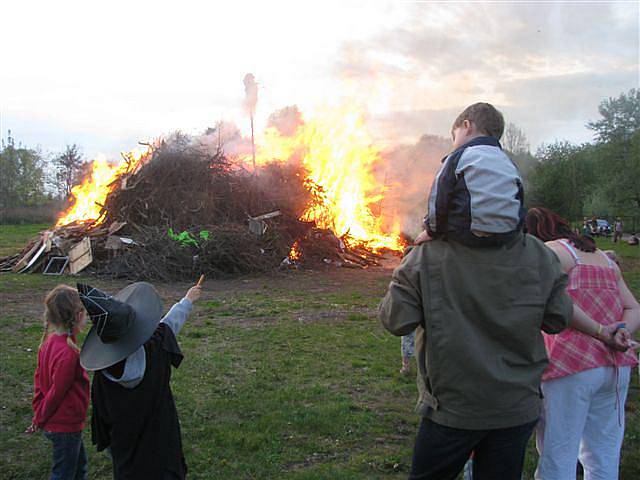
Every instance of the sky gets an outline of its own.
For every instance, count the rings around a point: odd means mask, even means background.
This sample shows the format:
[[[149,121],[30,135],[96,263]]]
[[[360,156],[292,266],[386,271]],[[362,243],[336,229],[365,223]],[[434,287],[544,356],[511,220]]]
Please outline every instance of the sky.
[[[101,153],[113,158],[121,151],[175,130],[197,134],[221,120],[236,122],[245,133],[250,128],[243,106],[245,73],[252,72],[259,86],[255,125],[262,129],[272,111],[295,103],[308,116],[319,109],[347,104],[364,111],[375,139],[382,144],[415,143],[423,133],[448,136],[452,121],[464,107],[479,100],[495,104],[509,121],[523,128],[533,147],[558,140],[589,142],[594,135],[584,125],[598,117],[599,102],[638,86],[640,79],[640,2],[339,2],[323,1],[221,2],[118,0],[108,2],[20,0],[3,4],[0,34],[0,128],[4,139],[10,129],[15,140],[50,153],[62,150],[66,144],[78,143],[89,158]]]

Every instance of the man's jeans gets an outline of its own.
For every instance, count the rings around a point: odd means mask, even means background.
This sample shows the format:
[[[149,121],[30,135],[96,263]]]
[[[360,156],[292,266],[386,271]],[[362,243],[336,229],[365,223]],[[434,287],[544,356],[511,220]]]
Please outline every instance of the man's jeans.
[[[50,432],[44,431],[44,436],[52,442],[53,446],[53,465],[50,480],[86,480],[88,471],[87,464],[87,457],[82,439],[82,432]]]
[[[439,480],[455,479],[462,470],[470,455],[474,451],[473,480],[520,480],[523,467],[526,445],[538,421],[510,428],[490,430],[466,430],[452,428],[437,424],[423,416],[415,445],[410,479]]]

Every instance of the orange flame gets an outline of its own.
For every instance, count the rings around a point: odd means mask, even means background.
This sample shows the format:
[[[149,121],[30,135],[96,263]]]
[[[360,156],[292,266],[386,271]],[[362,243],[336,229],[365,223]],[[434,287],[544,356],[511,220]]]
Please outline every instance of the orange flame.
[[[294,261],[296,261],[300,259],[302,254],[301,253],[299,249],[299,242],[295,241],[288,255],[288,258]]]
[[[93,161],[90,173],[81,184],[72,188],[73,205],[57,220],[56,227],[67,225],[74,222],[83,223],[93,221],[99,221],[102,213],[102,207],[108,194],[113,190],[115,181],[124,175],[133,172],[150,153],[150,148],[137,148],[129,152],[122,154],[126,161],[116,165],[110,164],[103,156],[99,156]]]
[[[308,173],[305,182],[315,199],[300,218],[306,221],[314,221],[318,227],[331,229],[337,236],[345,236],[346,243],[363,244],[375,251],[386,248],[398,251],[402,250],[399,225],[393,218],[385,220],[383,215],[374,215],[372,209],[384,198],[384,188],[373,174],[373,169],[381,160],[379,150],[373,146],[372,140],[363,123],[362,115],[354,111],[343,110],[324,113],[299,126],[295,135],[288,137],[282,136],[276,128],[267,128],[258,144],[256,164],[262,165],[272,162],[301,161]],[[393,224],[386,231],[385,223]]]

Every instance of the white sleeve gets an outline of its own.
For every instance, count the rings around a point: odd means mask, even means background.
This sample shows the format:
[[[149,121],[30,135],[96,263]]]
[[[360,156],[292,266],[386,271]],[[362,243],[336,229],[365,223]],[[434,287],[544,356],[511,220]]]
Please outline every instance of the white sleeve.
[[[166,323],[172,330],[176,337],[192,310],[193,306],[192,302],[184,297],[181,301],[173,305],[169,311],[161,321],[161,323]]]

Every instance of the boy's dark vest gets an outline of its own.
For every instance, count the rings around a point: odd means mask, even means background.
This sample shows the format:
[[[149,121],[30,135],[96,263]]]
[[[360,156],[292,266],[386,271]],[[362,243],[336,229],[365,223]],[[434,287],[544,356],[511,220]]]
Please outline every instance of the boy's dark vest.
[[[179,420],[170,387],[171,367],[178,367],[183,357],[171,328],[162,322],[144,345],[146,357],[146,367],[143,379],[135,388],[128,389],[108,379],[99,371],[94,374],[91,395],[93,408],[92,421],[92,440],[99,452],[109,446],[113,462],[114,480],[161,479],[167,471],[174,473],[178,478],[185,478],[187,469],[182,450]]]

